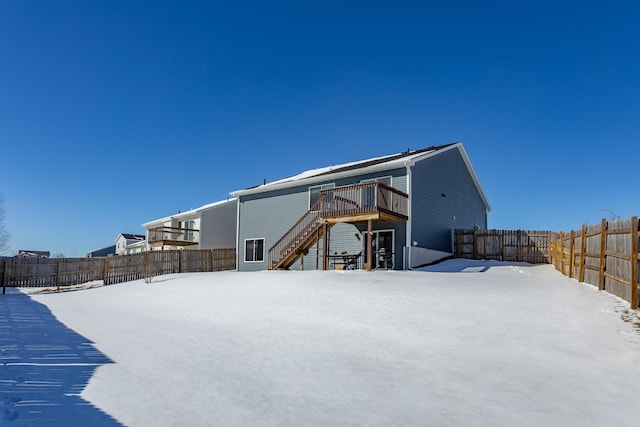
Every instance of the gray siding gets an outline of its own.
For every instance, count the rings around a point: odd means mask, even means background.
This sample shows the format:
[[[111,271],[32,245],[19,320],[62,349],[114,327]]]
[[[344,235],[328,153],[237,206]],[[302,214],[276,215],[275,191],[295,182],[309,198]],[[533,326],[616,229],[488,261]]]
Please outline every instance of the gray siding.
[[[308,191],[307,186],[252,195],[242,196],[239,203],[240,217],[238,236],[238,266],[240,271],[251,271],[266,270],[267,250],[308,210]],[[245,262],[245,239],[265,238],[264,262]]]
[[[486,207],[458,150],[452,149],[416,163],[412,170],[411,183],[412,187],[411,198],[412,233],[411,238],[420,247],[448,252],[452,252],[452,230],[459,228],[472,228],[476,226],[486,229],[487,221]]]
[[[392,175],[392,185],[402,191],[407,191],[406,169],[401,168],[388,171],[350,177],[337,180],[328,179],[324,182],[250,195],[241,196],[239,204],[240,218],[238,229],[238,270],[243,271],[254,271],[267,269],[267,254],[269,249],[308,209],[308,190],[311,186],[334,183],[336,187],[358,183],[362,180]],[[331,230],[330,241],[330,253],[358,253],[362,248],[362,241],[356,239],[357,229],[353,226],[346,224],[336,226]],[[265,238],[265,253],[263,262],[245,262],[245,239]],[[404,240],[404,225],[400,224],[393,226],[386,224],[379,224],[378,229],[402,228],[396,232],[396,256],[400,256],[399,261],[394,261],[394,265],[401,267],[402,247]],[[316,264],[316,252],[313,248],[305,258],[305,269],[314,269]],[[299,260],[291,269],[300,269],[300,264]]]
[[[200,223],[200,238],[199,249],[205,249],[235,248],[236,242],[237,202],[232,202],[227,204],[216,207],[206,211],[202,212]]]

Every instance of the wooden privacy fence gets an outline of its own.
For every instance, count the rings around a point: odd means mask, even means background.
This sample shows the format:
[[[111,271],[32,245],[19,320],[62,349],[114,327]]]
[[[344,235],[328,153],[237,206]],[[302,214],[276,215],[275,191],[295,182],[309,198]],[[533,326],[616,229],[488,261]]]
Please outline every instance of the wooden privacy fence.
[[[551,245],[551,231],[496,230],[456,230],[454,234],[455,256],[459,258],[486,259],[505,261],[527,262],[536,264],[543,263],[550,263]]]
[[[477,259],[489,259],[505,261],[519,261],[533,263],[548,263],[567,276],[595,286],[628,301],[633,309],[638,308],[639,293],[638,274],[640,259],[638,252],[639,242],[639,231],[638,216],[630,219],[610,221],[603,219],[600,224],[590,225],[583,225],[581,229],[568,232],[489,230],[455,230],[455,253],[457,257]]]
[[[592,284],[629,302],[632,309],[638,308],[638,270],[640,259],[638,253],[639,233],[637,216],[630,219],[610,221],[602,220],[600,224],[584,226],[580,229],[569,232],[554,233],[552,237],[552,264],[565,275],[586,283]]]
[[[208,272],[236,269],[236,255],[234,247],[229,249],[152,251],[131,255],[126,255],[102,258],[66,258],[60,259],[9,257],[0,258],[0,285],[5,293],[5,287],[68,287],[98,280],[102,280],[105,285],[146,278],[146,279],[163,274],[189,272]]]

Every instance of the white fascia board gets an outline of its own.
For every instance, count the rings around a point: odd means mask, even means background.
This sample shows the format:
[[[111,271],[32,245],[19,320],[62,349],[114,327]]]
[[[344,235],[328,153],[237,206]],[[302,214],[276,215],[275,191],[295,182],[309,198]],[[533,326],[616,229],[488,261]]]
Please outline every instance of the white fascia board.
[[[436,151],[418,155],[411,160],[411,166],[415,165],[416,162],[426,159],[430,157],[436,156],[449,150],[456,149],[458,150],[475,185],[485,205],[487,213],[491,211],[492,209],[487,197],[467,154],[462,143],[458,142],[448,147]]]
[[[229,199],[216,202],[205,205],[195,209],[193,211],[200,213],[206,211],[224,206],[235,203],[237,203],[237,199],[235,198],[231,198]]]
[[[147,229],[151,227],[156,225],[160,225],[167,221],[170,221],[173,217],[174,216],[169,216],[163,218],[154,220],[143,224],[142,225],[143,228]]]
[[[236,203],[238,199],[232,198],[231,199],[219,201],[205,205],[194,209],[151,221],[146,223],[142,224],[142,227],[147,228],[156,225],[160,225],[168,221],[174,220],[182,220],[195,219],[199,218],[201,213],[205,211],[220,207],[232,203]]]

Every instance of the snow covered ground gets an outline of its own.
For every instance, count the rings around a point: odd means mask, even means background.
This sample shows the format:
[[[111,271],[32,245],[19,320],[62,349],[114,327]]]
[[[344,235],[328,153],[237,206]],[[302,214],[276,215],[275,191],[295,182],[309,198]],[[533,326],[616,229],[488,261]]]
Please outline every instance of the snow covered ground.
[[[632,426],[638,423],[640,388],[640,320],[624,301],[563,276],[550,266],[515,265],[454,259],[421,272],[363,271],[296,272],[280,271],[248,273],[224,272],[160,276],[150,284],[138,281],[80,291],[32,295],[21,303],[44,304],[64,325],[94,344],[102,356],[80,396],[126,426],[539,426]],[[21,402],[4,401],[14,416],[3,418],[10,425],[20,423]],[[19,294],[0,297],[0,301],[18,300]],[[107,416],[99,425],[119,425]]]

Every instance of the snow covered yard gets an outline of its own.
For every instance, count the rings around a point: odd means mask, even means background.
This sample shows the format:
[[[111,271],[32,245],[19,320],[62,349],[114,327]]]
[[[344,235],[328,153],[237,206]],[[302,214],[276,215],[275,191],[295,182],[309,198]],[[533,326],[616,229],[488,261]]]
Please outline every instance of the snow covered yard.
[[[513,265],[455,259],[421,272],[380,272],[342,271],[316,272],[198,273],[157,277],[150,285],[139,281],[82,291],[31,295],[34,300],[46,305],[60,321],[91,342],[112,362],[98,367],[81,396],[126,426],[465,426],[469,425],[506,426],[632,426],[638,423],[638,398],[640,394],[640,321],[622,300],[562,276],[550,266]]]

